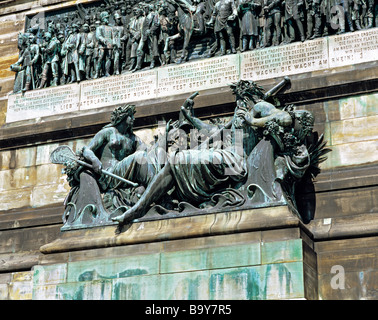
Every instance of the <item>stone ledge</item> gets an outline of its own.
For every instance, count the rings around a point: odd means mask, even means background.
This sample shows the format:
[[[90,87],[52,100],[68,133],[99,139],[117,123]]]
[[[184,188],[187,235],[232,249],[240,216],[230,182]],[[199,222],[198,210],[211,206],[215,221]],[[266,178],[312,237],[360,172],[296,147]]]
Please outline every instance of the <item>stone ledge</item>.
[[[171,240],[218,235],[233,233],[239,233],[260,230],[297,227],[299,224],[299,219],[289,210],[287,206],[274,207],[212,214],[186,217],[162,220],[139,222],[124,227],[120,233],[116,235],[116,227],[113,226],[81,230],[62,232],[58,239],[41,247],[40,251],[45,254],[108,247]]]
[[[14,229],[29,228],[42,226],[46,226],[55,224],[58,225],[62,224],[62,213],[64,212],[64,208],[63,204],[58,203],[58,204],[35,208],[26,207],[17,209],[13,209],[5,211],[0,211],[0,231]]]
[[[34,265],[38,264],[41,253],[37,251],[21,251],[23,252],[11,253],[4,253],[0,254],[0,272],[13,272],[23,270],[29,270]]]
[[[358,188],[378,185],[378,180],[377,163],[369,163],[371,164],[356,166],[347,166],[334,169],[322,170],[314,183],[316,192],[327,192],[331,190],[340,190],[354,188]]]
[[[313,235],[314,241],[319,241],[340,239],[360,237],[369,237],[378,235],[378,212],[369,212],[369,213],[343,217],[319,219],[311,221],[306,227],[309,233]]]
[[[192,238],[267,230],[299,227],[314,241],[321,241],[346,238],[365,237],[377,235],[378,213],[361,214],[354,216],[340,217],[314,220],[305,226],[286,206],[275,207],[264,208],[186,217],[162,220],[141,222],[134,223],[130,226],[125,226],[120,234],[116,234],[116,227],[112,226],[82,230],[61,232],[59,238],[41,247],[40,251],[45,254],[110,247]]]
[[[76,1],[58,0],[46,0],[24,1],[9,0],[4,2],[0,4],[0,16],[13,14],[17,14],[22,13],[26,15],[32,15],[41,12],[47,12],[47,11],[70,7],[76,4]],[[95,2],[99,0],[81,0],[80,3],[86,3]]]
[[[11,254],[11,253],[2,254],[0,258],[3,262],[0,266],[0,271],[5,272],[19,270],[26,270],[44,261],[50,263],[56,259],[60,260],[68,254],[81,256],[83,252],[90,250],[94,252],[108,248],[116,257],[129,252],[133,252],[142,245],[146,245],[150,248],[163,245],[172,240],[185,241],[192,238],[195,244],[202,243],[199,239],[211,238],[215,236],[223,238],[232,235],[235,243],[244,243],[247,238],[251,241],[251,235],[255,234],[254,239],[261,231],[271,233],[281,230],[280,235],[284,232],[298,233],[293,230],[299,230],[311,241],[322,243],[331,240],[377,236],[378,213],[369,213],[352,216],[317,219],[306,225],[300,222],[284,205],[280,207],[266,208],[178,218],[164,220],[135,223],[127,228],[120,234],[115,233],[116,227],[112,226],[82,230],[68,231],[59,233],[59,228],[54,228],[55,232],[50,234],[51,242],[42,246],[39,251],[31,251]],[[265,241],[275,241],[277,237],[270,238],[267,233]]]

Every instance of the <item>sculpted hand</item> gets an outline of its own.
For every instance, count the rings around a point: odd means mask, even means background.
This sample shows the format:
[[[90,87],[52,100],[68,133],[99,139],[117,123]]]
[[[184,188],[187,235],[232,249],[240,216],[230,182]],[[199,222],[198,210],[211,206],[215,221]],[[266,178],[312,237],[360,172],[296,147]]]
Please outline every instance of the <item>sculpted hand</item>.
[[[169,126],[169,130],[168,131],[171,129],[175,129],[179,128],[179,124],[180,124],[179,120],[175,120],[177,121],[169,122],[168,121]]]
[[[181,111],[185,117],[185,119],[186,117],[189,121],[191,117],[190,112],[188,112],[189,110],[184,106],[181,106]]]
[[[236,113],[236,115],[242,119],[249,125],[253,125],[253,120],[252,115],[248,112],[242,109],[239,109]]]
[[[97,160],[92,163],[93,169],[95,172],[96,173],[100,175],[101,175],[102,171],[102,165],[101,161]]]
[[[227,19],[228,21],[232,21],[235,20],[236,16],[234,14],[230,15]]]

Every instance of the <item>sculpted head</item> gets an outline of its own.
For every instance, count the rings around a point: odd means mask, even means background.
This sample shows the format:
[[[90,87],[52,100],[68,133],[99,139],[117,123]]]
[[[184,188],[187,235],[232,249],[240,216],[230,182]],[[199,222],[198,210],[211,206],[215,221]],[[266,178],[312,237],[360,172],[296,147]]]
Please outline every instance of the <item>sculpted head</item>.
[[[246,98],[250,100],[255,103],[256,103],[264,97],[263,88],[258,85],[253,81],[249,80],[241,80],[239,81],[231,84],[230,87],[234,95],[238,96],[242,98]]]
[[[124,120],[128,118],[129,116],[133,118],[136,111],[135,109],[135,105],[131,105],[128,104],[118,107],[112,112],[111,117],[111,122],[110,126],[115,126],[119,124]],[[131,124],[131,127],[133,123],[128,123],[129,127]]]
[[[89,25],[85,23],[82,27],[84,32],[87,33],[88,33],[90,29]]]
[[[44,37],[45,41],[49,42],[52,38],[52,34],[49,32],[45,32]]]
[[[29,42],[29,38],[28,34],[22,33],[20,32],[18,35],[18,49],[21,50],[27,47],[27,46]]]
[[[107,11],[104,11],[100,13],[100,18],[102,23],[106,25],[108,24],[109,20],[109,15]]]

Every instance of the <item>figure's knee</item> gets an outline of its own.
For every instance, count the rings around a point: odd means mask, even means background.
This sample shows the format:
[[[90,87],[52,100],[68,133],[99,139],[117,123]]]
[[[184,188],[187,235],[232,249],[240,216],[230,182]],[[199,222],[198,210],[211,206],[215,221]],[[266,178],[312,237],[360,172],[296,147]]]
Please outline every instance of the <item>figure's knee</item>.
[[[148,161],[147,153],[145,151],[139,150],[140,151],[136,151],[133,155],[135,161],[140,165],[145,165]]]

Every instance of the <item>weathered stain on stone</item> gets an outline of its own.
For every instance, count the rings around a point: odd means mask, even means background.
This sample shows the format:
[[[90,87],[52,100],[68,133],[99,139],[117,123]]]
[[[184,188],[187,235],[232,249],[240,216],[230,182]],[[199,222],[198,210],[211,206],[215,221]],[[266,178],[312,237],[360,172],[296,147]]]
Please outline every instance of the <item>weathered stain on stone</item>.
[[[138,276],[148,274],[148,271],[143,269],[127,269],[117,274],[109,275],[102,275],[100,274],[95,270],[86,271],[79,275],[78,277],[78,281],[91,281],[99,279],[107,280],[112,279],[116,279],[120,278]]]

